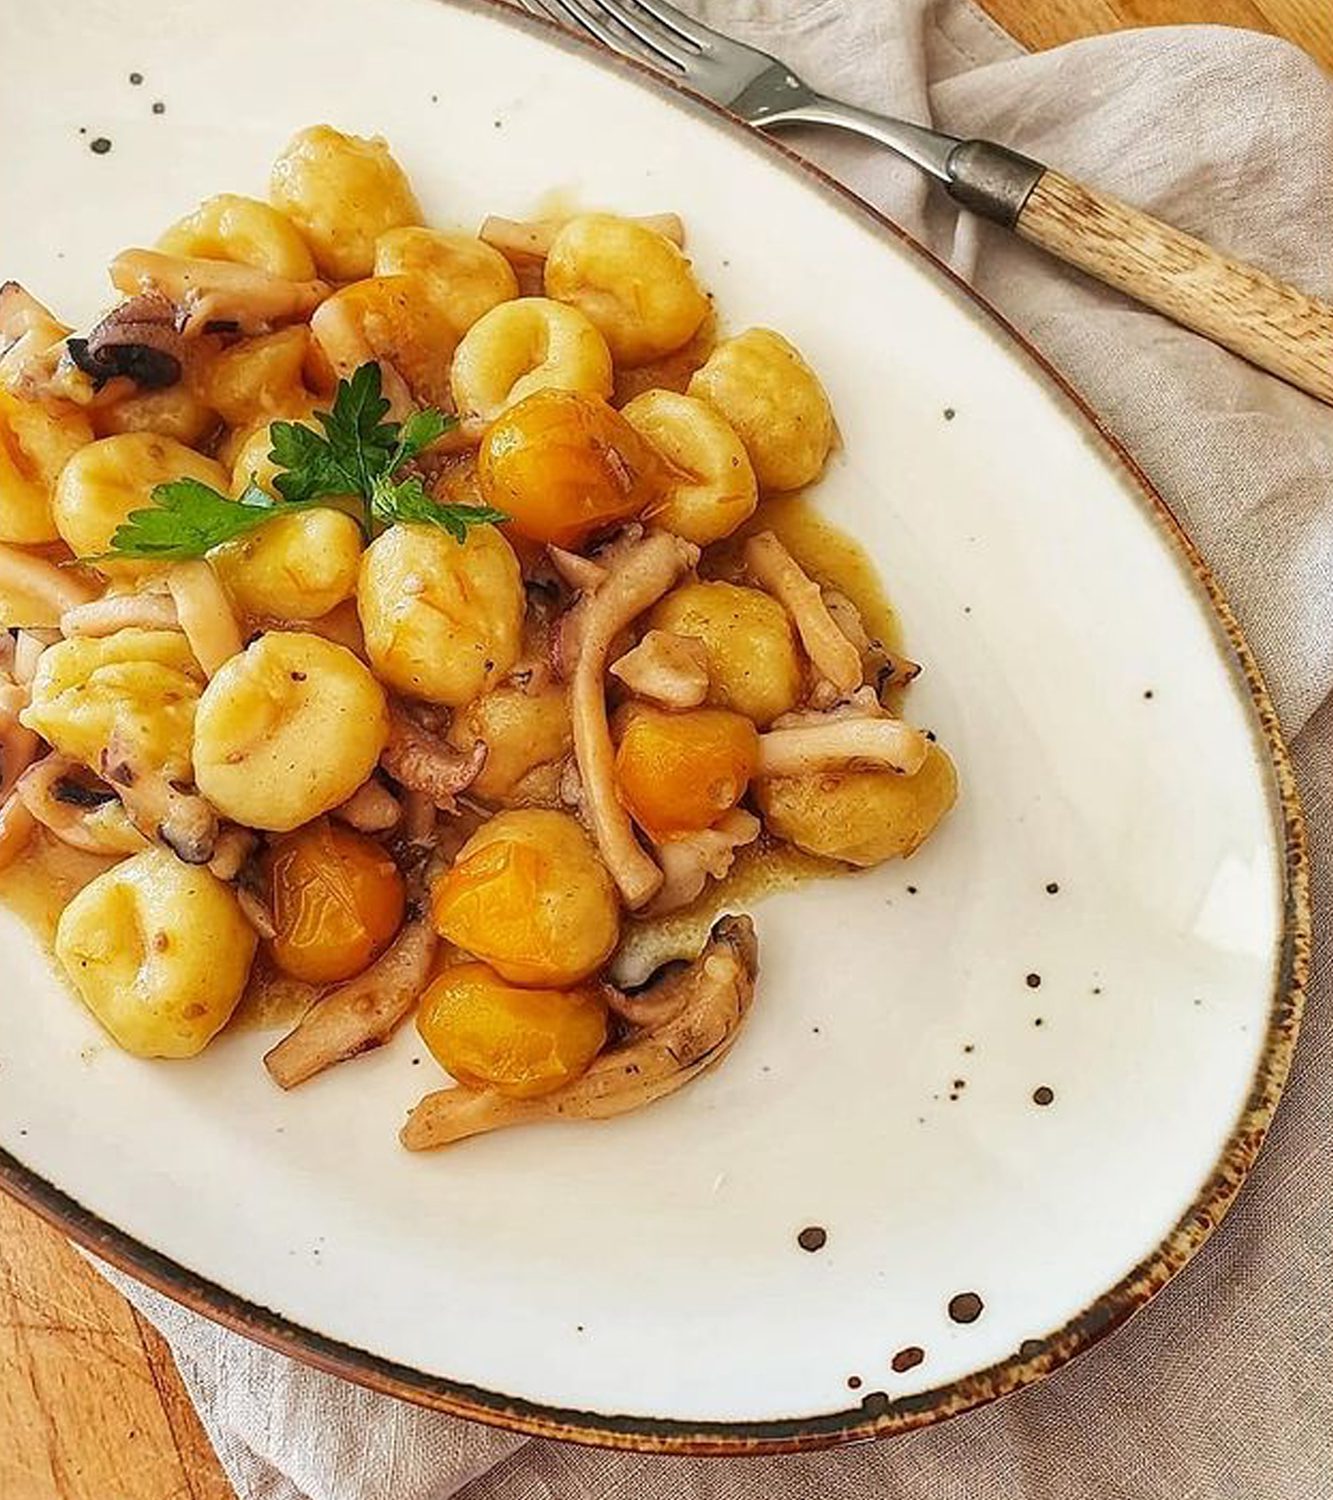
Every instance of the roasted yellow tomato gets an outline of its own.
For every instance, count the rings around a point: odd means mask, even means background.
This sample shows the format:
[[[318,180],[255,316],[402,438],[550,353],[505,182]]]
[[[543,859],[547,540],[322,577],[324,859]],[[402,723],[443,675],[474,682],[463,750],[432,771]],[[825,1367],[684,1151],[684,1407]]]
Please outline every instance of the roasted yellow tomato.
[[[274,206],[296,225],[312,252],[320,273],[340,282],[368,276],[373,269],[376,239],[390,229],[420,223],[421,213],[407,178],[383,139],[349,136],[324,124],[298,131],[275,162],[270,179],[270,198]]]
[[[833,417],[828,398],[817,376],[791,344],[771,329],[753,328],[719,344],[689,384],[688,393],[717,409],[737,432],[749,453],[759,484],[766,490],[790,490],[813,482],[821,472],[833,442]]]
[[[240,341],[191,366],[191,388],[200,401],[218,413],[232,427],[246,427],[274,417],[302,415],[310,409],[311,398],[304,385],[303,373],[310,336],[305,326],[295,326]]]
[[[131,432],[97,440],[78,450],[63,468],[54,493],[54,518],[60,534],[76,556],[92,556],[105,552],[117,527],[134,511],[150,507],[151,492],[157,485],[184,478],[196,479],[216,489],[226,490],[226,473],[219,464],[172,439],[147,432]],[[118,576],[139,576],[160,566],[152,563],[109,561],[96,564],[101,571]]]
[[[615,764],[616,785],[622,802],[640,827],[657,843],[708,828],[740,802],[754,773],[759,739],[751,719],[728,710],[707,708],[676,712],[630,703],[617,717],[618,742]]]
[[[597,396],[548,388],[534,393],[496,419],[487,430],[479,453],[478,476],[485,501],[509,514],[514,531],[531,540],[576,548],[595,532],[634,517],[660,495],[666,474],[657,453],[621,415]]]
[[[182,257],[229,261],[249,266],[291,281],[311,281],[316,275],[314,260],[302,236],[291,220],[267,203],[237,195],[223,193],[210,198],[160,236],[157,248],[164,253]]]
[[[170,438],[189,447],[199,447],[219,426],[219,416],[183,383],[163,389],[139,391],[92,411],[95,436],[104,437],[133,432],[147,432]]]
[[[549,298],[578,307],[602,333],[616,363],[634,367],[660,358],[688,342],[709,312],[709,302],[695,280],[689,261],[670,240],[645,225],[612,215],[595,213],[573,217],[558,231],[544,265],[544,287]]]
[[[270,944],[275,962],[286,972],[311,984],[335,983],[353,977],[380,956],[397,932],[405,911],[405,884],[396,864],[376,841],[322,818],[275,842],[265,862],[276,935]]]
[[[39,404],[22,400],[0,388],[0,543],[37,544],[56,540],[59,534],[52,508],[53,493],[60,474],[71,455],[94,439],[89,419],[72,403]]]
[[[503,302],[481,317],[466,333],[455,352],[451,373],[452,395],[460,417],[473,422],[487,422],[536,391],[548,388],[577,391],[605,398],[611,394],[613,379],[611,353],[598,329],[579,310],[545,298],[530,297]]]
[[[644,392],[622,408],[622,417],[640,432],[666,461],[669,473],[662,495],[645,512],[645,519],[703,547],[732,533],[753,514],[758,501],[757,481],[748,455],[739,437],[720,413],[695,398],[674,391],[657,389]]]
[[[400,375],[417,401],[427,406],[447,406],[451,398],[449,376],[450,360],[460,335],[453,322],[432,294],[429,279],[418,272],[365,278],[341,289],[322,304],[312,318],[311,329],[338,378],[350,378],[358,367],[369,361],[389,363]]]
[[[567,813],[540,809],[504,811],[485,823],[463,847],[451,869],[435,884],[432,899],[434,921],[441,935],[469,953],[490,963],[502,977],[518,985],[565,988],[589,976],[608,958],[619,936],[619,906],[611,878],[583,828]]]
[[[207,686],[195,713],[194,776],[201,792],[223,816],[242,825],[279,832],[289,831],[346,801],[369,778],[388,740],[388,715],[383,689],[363,664],[346,648],[304,632],[269,632],[222,665]]]
[[[209,559],[239,610],[253,617],[289,620],[313,620],[321,617],[355,594],[362,549],[361,529],[352,517],[338,510],[320,507],[276,517],[261,527],[214,550]]]
[[[480,739],[488,746],[484,767],[469,791],[487,802],[502,803],[523,795],[525,778],[537,768],[557,761],[569,752],[573,740],[566,692],[562,686],[549,685],[533,693],[514,686],[499,686],[452,715],[447,740],[459,749],[468,750]]]
[[[910,778],[890,771],[870,770],[775,778],[756,782],[755,797],[770,831],[807,852],[863,867],[911,854],[929,835],[957,798],[957,775],[951,759],[933,742],[919,771]]]
[[[63,754],[99,770],[101,754],[114,736],[174,780],[190,777],[192,728],[204,677],[182,633],[126,629],[104,638],[77,637],[58,642],[42,652],[21,721]]]
[[[724,582],[697,582],[676,589],[657,605],[649,617],[650,627],[701,640],[708,656],[709,702],[745,715],[762,729],[799,702],[803,684],[802,664],[789,618],[780,604],[765,592]]]
[[[75,895],[60,917],[55,938],[56,957],[87,1008],[125,1051],[141,1057],[178,1058],[197,1055],[228,1021],[245,987],[257,940],[231,889],[202,866],[187,865],[163,848],[143,851],[105,871]]]
[[[473,236],[412,227],[388,231],[376,241],[374,270],[376,278],[410,273],[422,277],[434,302],[452,326],[456,339],[495,306],[518,297],[518,283],[511,265],[499,251]]]
[[[461,963],[445,969],[424,993],[416,1020],[419,1032],[435,1059],[458,1081],[468,1087],[493,1089],[511,1097],[526,1098],[548,1093],[583,1074],[605,1044],[607,1036],[606,1003],[591,989],[518,988],[507,983],[483,963]]]
[[[363,554],[357,591],[358,608],[372,665],[379,677],[404,695],[454,707],[470,702],[507,675],[517,661],[521,646],[525,599],[518,560],[505,538],[492,526],[470,526],[462,543],[434,526],[397,524],[382,534]]]

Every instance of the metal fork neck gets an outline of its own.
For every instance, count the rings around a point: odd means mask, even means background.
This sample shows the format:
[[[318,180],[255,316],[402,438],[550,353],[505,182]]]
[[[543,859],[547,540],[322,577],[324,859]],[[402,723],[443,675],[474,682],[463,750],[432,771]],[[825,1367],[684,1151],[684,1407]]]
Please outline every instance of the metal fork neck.
[[[756,86],[753,99],[742,96],[732,107],[763,130],[800,123],[821,124],[840,128],[880,142],[939,181],[956,201],[977,214],[1012,228],[1045,169],[1040,163],[992,142],[961,139],[816,94],[798,83],[792,88],[757,79],[766,86],[762,98]]]

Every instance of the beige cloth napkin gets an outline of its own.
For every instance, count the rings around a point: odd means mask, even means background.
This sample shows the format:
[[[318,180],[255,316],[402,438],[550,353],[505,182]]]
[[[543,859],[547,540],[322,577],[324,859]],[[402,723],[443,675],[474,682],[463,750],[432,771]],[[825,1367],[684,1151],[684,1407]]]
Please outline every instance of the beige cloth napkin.
[[[1332,1500],[1333,1473],[1333,1024],[1328,880],[1333,843],[1333,412],[955,212],[883,151],[829,135],[809,134],[800,147],[921,234],[1037,341],[1123,437],[1195,536],[1237,607],[1293,740],[1313,836],[1322,907],[1316,978],[1292,1080],[1262,1157],[1231,1216],[1186,1271],[1123,1331],[1038,1386],[946,1424],[873,1446],[807,1457],[724,1461],[623,1456],[534,1441],[441,1417],[341,1383],[241,1340],[146,1290],[117,1281],[168,1338],[218,1451],[243,1500],[586,1500],[735,1500],[908,1495],[926,1500]],[[954,133],[990,135],[1153,211],[1315,292],[1333,296],[1333,81],[1291,46],[1220,27],[1125,33],[1030,57],[963,0],[695,0],[706,19],[785,56],[816,86],[868,106],[931,120]]]

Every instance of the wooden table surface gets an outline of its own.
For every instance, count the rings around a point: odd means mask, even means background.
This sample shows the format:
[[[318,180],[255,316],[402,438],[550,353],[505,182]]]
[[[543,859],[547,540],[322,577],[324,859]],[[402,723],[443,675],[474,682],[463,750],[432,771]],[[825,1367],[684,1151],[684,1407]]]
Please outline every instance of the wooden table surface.
[[[0,1500],[235,1500],[163,1343],[150,1326],[88,1268],[60,1235],[11,1201],[0,1196]],[[1047,48],[1074,38],[1136,25],[1215,22],[1277,33],[1295,41],[1333,70],[1333,3],[1329,0],[983,0],[984,8],[1029,48]]]

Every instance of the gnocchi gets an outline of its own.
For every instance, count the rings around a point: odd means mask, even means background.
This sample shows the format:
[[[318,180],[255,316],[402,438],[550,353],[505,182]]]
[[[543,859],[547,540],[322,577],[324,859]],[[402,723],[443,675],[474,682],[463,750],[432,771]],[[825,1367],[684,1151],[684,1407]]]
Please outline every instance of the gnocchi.
[[[368,778],[388,740],[388,716],[383,690],[368,669],[349,650],[317,636],[298,632],[267,633],[221,667],[201,695],[195,718],[193,752],[195,779],[202,793],[221,815],[246,826],[280,832],[290,831],[346,801]]]
[[[304,371],[310,336],[305,326],[294,326],[238,342],[197,363],[191,374],[192,389],[201,403],[216,412],[232,427],[248,426],[276,416],[287,416],[308,410],[312,400],[304,385]]]
[[[30,701],[19,718],[59,752],[98,771],[104,750],[115,740],[131,747],[142,759],[160,768],[171,779],[189,780],[194,719],[204,679],[183,635],[174,631],[126,629],[105,637],[73,637],[52,645],[42,652],[30,689]]]
[[[216,549],[209,557],[236,607],[251,617],[299,621],[318,620],[355,595],[362,552],[361,528],[351,516],[331,508],[317,508],[277,517],[266,525]]]
[[[500,303],[480,318],[467,332],[455,351],[450,378],[453,400],[461,417],[485,424],[536,391],[553,388],[606,398],[612,393],[612,358],[604,337],[580,310],[546,298],[528,297]]]
[[[616,363],[633,368],[660,358],[686,344],[705,320],[710,306],[681,250],[665,236],[635,221],[608,214],[585,214],[569,220],[557,234],[545,261],[544,284],[547,296],[580,309],[601,332]]]
[[[517,662],[522,640],[525,601],[520,564],[507,540],[491,527],[470,529],[461,544],[431,526],[397,526],[382,534],[363,554],[357,588],[358,608],[370,661],[378,677],[402,694],[434,703],[457,707],[472,701],[505,677]]]
[[[102,873],[73,898],[59,919],[55,937],[55,955],[82,1001],[122,1049],[143,1058],[187,1058],[200,1052],[229,1019],[243,992],[258,940],[230,888],[204,868],[183,863],[165,849],[147,849]]]
[[[731,534],[753,514],[759,500],[755,472],[742,441],[722,415],[693,396],[666,390],[647,390],[622,407],[622,415],[665,459],[669,473],[662,496],[645,513],[653,522],[703,547]]]
[[[644,961],[771,870],[782,884],[834,863],[861,867],[912,854],[954,803],[958,777],[945,751],[895,713],[917,667],[895,651],[894,620],[863,554],[791,492],[819,477],[836,436],[821,379],[778,332],[754,327],[724,339],[674,213],[636,220],[605,212],[482,222],[477,235],[431,228],[387,143],[317,124],[294,135],[273,165],[267,200],[221,192],[109,266],[120,302],[77,337],[16,283],[0,282],[0,624],[19,633],[0,653],[0,864],[32,910],[57,911],[56,962],[106,1033],[135,1056],[188,1057],[210,1044],[248,989],[265,1015],[278,997],[322,991],[263,1061],[283,1089],[386,1041],[414,1009],[421,1038],[456,1084],[423,1099],[401,1134],[412,1150],[539,1117],[608,1119],[671,1093],[724,1056],[753,999],[758,951],[748,917],[722,918],[693,962],[654,975]],[[72,899],[66,848],[103,870]]]
[[[709,681],[708,702],[745,715],[761,728],[796,707],[803,692],[804,670],[791,621],[777,600],[763,591],[723,581],[688,583],[664,598],[649,617],[650,627],[701,641],[706,651]]]
[[[78,449],[64,466],[56,486],[53,510],[58,533],[77,557],[95,558],[98,569],[112,576],[140,576],[152,570],[153,564],[105,559],[115,531],[133,511],[149,507],[153,489],[160,485],[187,477],[218,489],[226,489],[226,475],[220,464],[173,439],[148,432],[130,432],[96,440]]]
[[[156,246],[161,252],[178,257],[230,261],[256,268],[271,275],[295,282],[313,281],[317,273],[312,253],[292,221],[266,202],[226,193],[212,196],[161,235]]]
[[[957,773],[949,756],[936,744],[930,745],[922,768],[911,777],[883,770],[857,770],[765,779],[756,784],[756,800],[769,826],[777,835],[809,853],[863,868],[914,853],[957,799]]]
[[[512,267],[500,252],[474,236],[446,233],[416,226],[386,231],[375,245],[374,276],[378,278],[407,274],[419,277],[426,294],[448,323],[457,339],[492,308],[519,297],[518,282]]]
[[[372,274],[377,239],[386,231],[420,223],[421,213],[408,180],[383,139],[349,136],[325,124],[298,131],[275,162],[270,181],[270,198],[274,207],[294,223],[309,247],[320,273],[338,281],[352,281]]]
[[[759,485],[766,490],[793,490],[813,482],[822,471],[833,443],[833,417],[828,398],[816,375],[789,341],[770,329],[754,328],[720,343],[689,382],[688,394],[717,409],[735,429],[748,451]]]
[[[552,683],[535,690],[503,685],[475,699],[452,716],[448,733],[449,744],[466,753],[480,743],[486,747],[486,757],[481,770],[469,790],[487,802],[508,806],[553,790],[548,776],[545,787],[536,783],[533,773],[546,768],[556,769],[570,750],[573,736],[564,688]]]
[[[53,510],[53,494],[62,469],[75,452],[91,443],[94,436],[90,421],[76,406],[63,402],[50,406],[23,400],[0,387],[0,542],[32,545],[54,541],[60,536]]]
[[[372,277],[342,288],[323,303],[311,319],[311,330],[336,377],[349,377],[362,365],[372,360],[388,366],[403,380],[412,398],[421,405],[448,405],[450,394],[447,359],[457,339],[454,322],[432,293],[429,281],[422,273],[406,272]]]

